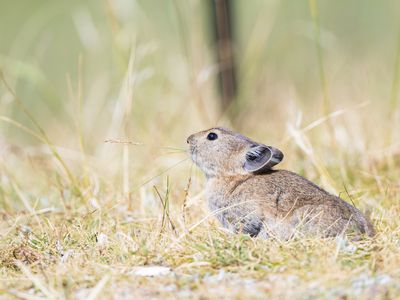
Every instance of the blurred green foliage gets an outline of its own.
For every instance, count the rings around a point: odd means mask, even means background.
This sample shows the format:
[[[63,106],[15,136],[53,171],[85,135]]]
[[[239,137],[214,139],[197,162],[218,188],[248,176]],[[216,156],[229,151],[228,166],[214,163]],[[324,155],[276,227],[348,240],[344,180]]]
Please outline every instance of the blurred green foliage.
[[[82,115],[86,135],[100,132],[103,137],[118,103],[122,80],[126,74],[130,57],[134,56],[135,84],[131,116],[138,134],[158,118],[164,124],[193,122],[193,128],[214,125],[220,121],[215,104],[217,100],[214,47],[210,33],[210,2],[205,0],[131,1],[126,0],[88,1],[54,1],[46,0],[24,1],[2,1],[0,5],[0,64],[6,78],[32,113],[57,136],[65,136],[74,131],[78,87],[81,86]],[[272,0],[237,1],[233,2],[235,55],[238,70],[239,99],[242,116],[238,121],[243,123],[249,113],[261,112],[268,118],[278,114],[281,100],[293,96],[301,108],[310,112],[321,104],[321,92],[315,34],[308,1]],[[320,39],[332,106],[342,103],[357,103],[367,100],[382,101],[388,111],[395,70],[395,60],[400,30],[400,2],[396,0],[377,1],[373,0],[345,0],[335,1],[322,0],[317,2],[321,35]],[[0,113],[25,121],[1,84]],[[197,123],[190,116],[197,113],[188,113],[188,119],[176,119],[188,104],[190,111],[204,110],[208,118],[198,117]],[[2,123],[2,134],[17,135],[17,131]],[[71,97],[68,85],[68,76],[75,95]]]

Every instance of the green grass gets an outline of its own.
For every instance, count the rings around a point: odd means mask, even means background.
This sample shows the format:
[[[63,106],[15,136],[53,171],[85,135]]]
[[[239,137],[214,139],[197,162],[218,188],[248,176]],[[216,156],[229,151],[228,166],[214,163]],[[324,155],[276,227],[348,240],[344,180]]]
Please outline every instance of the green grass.
[[[400,294],[400,158],[398,96],[399,67],[397,1],[388,1],[379,6],[371,0],[360,9],[358,1],[335,2],[311,1],[254,1],[252,5],[234,2],[239,15],[236,28],[239,89],[238,109],[234,123],[218,110],[212,49],[205,25],[207,10],[202,1],[66,2],[62,5],[42,0],[29,4],[29,14],[20,11],[22,3],[0,4],[0,67],[3,75],[0,91],[0,299],[335,299],[398,299]],[[342,237],[331,239],[308,238],[285,241],[265,240],[227,233],[218,223],[208,209],[203,190],[206,179],[185,154],[187,135],[215,125],[229,126],[261,142],[276,146],[286,154],[280,167],[297,172],[351,203],[369,215],[378,232],[375,238],[354,242]],[[143,266],[163,266],[171,269],[167,275],[151,277],[138,276],[135,272]]]

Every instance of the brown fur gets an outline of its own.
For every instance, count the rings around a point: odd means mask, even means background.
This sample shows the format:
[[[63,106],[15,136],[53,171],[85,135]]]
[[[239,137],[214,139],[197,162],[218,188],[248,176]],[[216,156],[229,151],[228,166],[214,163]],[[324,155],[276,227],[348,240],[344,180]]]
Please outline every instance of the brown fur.
[[[212,210],[219,210],[217,217],[223,226],[234,232],[244,232],[252,236],[273,237],[280,239],[288,239],[296,235],[336,236],[343,233],[366,234],[372,237],[375,233],[373,227],[364,215],[356,208],[338,197],[330,194],[313,183],[299,175],[285,170],[263,170],[257,173],[251,173],[245,170],[246,153],[259,144],[246,137],[223,128],[213,128],[192,135],[188,138],[192,159],[200,167],[207,177],[206,192],[206,197]],[[208,140],[207,136],[211,131],[219,136],[216,140]]]

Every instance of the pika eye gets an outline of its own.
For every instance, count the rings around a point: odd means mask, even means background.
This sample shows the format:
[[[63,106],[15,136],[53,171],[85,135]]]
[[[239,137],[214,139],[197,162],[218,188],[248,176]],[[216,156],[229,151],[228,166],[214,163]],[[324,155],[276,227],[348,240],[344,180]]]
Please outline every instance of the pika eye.
[[[211,141],[214,140],[215,140],[219,137],[218,136],[216,133],[212,132],[207,135],[207,139]]]

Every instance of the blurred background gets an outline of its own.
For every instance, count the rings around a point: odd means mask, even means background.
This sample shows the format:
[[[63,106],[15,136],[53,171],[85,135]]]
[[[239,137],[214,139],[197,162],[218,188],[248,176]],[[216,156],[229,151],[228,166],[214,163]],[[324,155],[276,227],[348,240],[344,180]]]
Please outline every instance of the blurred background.
[[[344,181],[351,192],[361,174],[373,178],[374,160],[391,155],[399,150],[398,102],[400,71],[400,2],[396,0],[377,1],[373,0],[303,1],[276,0],[230,1],[227,15],[217,9],[217,1],[196,0],[140,1],[121,0],[55,1],[46,0],[26,1],[0,1],[0,65],[3,81],[0,85],[0,128],[2,187],[0,194],[3,208],[14,209],[18,205],[10,201],[10,195],[15,193],[14,183],[32,195],[40,195],[39,205],[60,205],[58,189],[63,190],[72,182],[87,199],[96,199],[101,190],[111,190],[125,199],[126,195],[150,199],[154,196],[152,185],[165,185],[167,175],[178,196],[182,194],[191,174],[198,174],[185,157],[186,138],[189,134],[217,125],[230,127],[261,142],[281,148],[285,153],[284,167],[304,174],[336,193],[344,192]],[[234,87],[224,95],[220,76],[224,71],[222,59],[232,60],[228,68]],[[199,175],[190,182],[192,191],[201,191],[203,178]],[[223,33],[231,39],[227,45],[218,40]],[[219,28],[220,16],[230,19]]]

